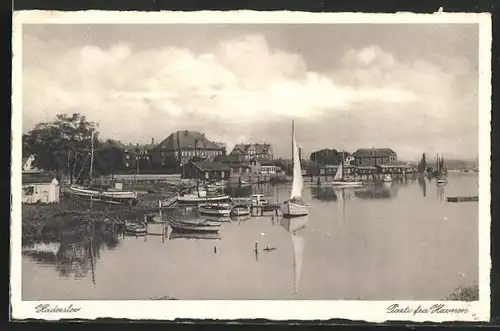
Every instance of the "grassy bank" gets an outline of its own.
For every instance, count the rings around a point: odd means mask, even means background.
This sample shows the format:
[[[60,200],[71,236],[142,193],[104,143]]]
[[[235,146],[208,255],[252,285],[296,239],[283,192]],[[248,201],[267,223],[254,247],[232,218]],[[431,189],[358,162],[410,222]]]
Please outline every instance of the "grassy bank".
[[[163,195],[159,194],[142,195],[137,205],[133,206],[115,205],[111,205],[97,202],[93,204],[91,210],[89,202],[70,199],[62,195],[59,203],[55,204],[22,204],[22,232],[23,238],[42,237],[49,236],[51,237],[71,234],[83,231],[88,224],[115,225],[122,225],[125,220],[143,219],[145,213],[153,213],[158,211],[158,201]]]
[[[467,287],[459,287],[450,295],[446,298],[446,300],[457,301],[464,301],[468,302],[473,301],[478,301],[479,299],[479,287],[476,283],[472,285]]]

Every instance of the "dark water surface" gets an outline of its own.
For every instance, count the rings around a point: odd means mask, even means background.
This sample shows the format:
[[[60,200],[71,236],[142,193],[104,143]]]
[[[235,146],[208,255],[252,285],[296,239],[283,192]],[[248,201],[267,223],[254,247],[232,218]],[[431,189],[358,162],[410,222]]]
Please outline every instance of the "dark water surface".
[[[445,197],[478,195],[477,174],[450,174],[448,185],[439,188],[434,181],[407,180],[381,186],[339,190],[322,187],[304,187],[304,198],[310,207],[310,215],[305,219],[293,222],[307,222],[306,227],[293,232],[293,226],[280,218],[271,218],[271,212],[267,216],[223,223],[219,234],[221,240],[198,238],[168,237],[163,240],[161,236],[133,237],[116,234],[65,237],[61,241],[27,246],[23,248],[22,272],[23,300],[53,299],[58,300],[97,299],[145,299],[167,297],[182,299],[308,299],[426,300],[444,299],[459,286],[468,286],[478,281],[478,202],[448,203]],[[291,187],[286,186],[261,186],[235,194],[264,193],[271,200],[284,201]],[[153,224],[148,230],[152,233],[162,233],[161,225]],[[263,251],[267,247],[277,248],[270,251]],[[257,241],[258,254],[254,249]]]

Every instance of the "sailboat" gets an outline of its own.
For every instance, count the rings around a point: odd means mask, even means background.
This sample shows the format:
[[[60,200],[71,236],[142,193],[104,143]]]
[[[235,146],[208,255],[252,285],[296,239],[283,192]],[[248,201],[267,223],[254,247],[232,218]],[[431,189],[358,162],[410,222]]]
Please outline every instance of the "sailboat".
[[[308,215],[308,207],[301,198],[302,194],[303,186],[303,179],[302,175],[301,162],[295,137],[294,124],[292,120],[292,153],[293,175],[293,179],[292,188],[290,196],[290,199],[286,201],[280,206],[283,216],[287,217],[302,216]]]
[[[437,168],[436,173],[437,183],[439,184],[443,184],[447,183],[447,170],[444,162],[444,158],[441,156],[442,157],[437,156]]]
[[[90,188],[77,185],[71,185],[66,191],[69,195],[73,197],[87,199],[91,201],[100,201],[105,202],[109,204],[128,204],[132,205],[137,203],[138,195],[137,191],[131,191],[111,190],[103,191],[97,190]],[[94,133],[92,130],[91,137],[91,153],[90,168],[89,172],[90,182],[92,183],[93,179],[94,151]]]
[[[343,187],[359,187],[363,185],[362,181],[357,181],[346,178],[345,179],[344,172],[344,160],[342,156],[342,160],[340,162],[333,180],[333,181],[329,183],[334,186]]]

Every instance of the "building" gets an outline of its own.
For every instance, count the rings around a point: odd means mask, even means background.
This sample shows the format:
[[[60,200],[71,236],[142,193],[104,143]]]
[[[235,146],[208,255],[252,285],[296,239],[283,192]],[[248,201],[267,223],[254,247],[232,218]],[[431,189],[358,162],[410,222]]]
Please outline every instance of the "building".
[[[278,168],[275,162],[271,160],[263,159],[252,158],[248,163],[251,169],[251,172],[255,174],[275,174],[278,172]]]
[[[201,181],[211,181],[230,180],[231,167],[229,165],[218,162],[207,163],[203,162],[189,162],[183,165],[181,175],[183,179],[197,179]]]
[[[251,170],[249,163],[244,161],[240,161],[240,159],[238,155],[220,155],[222,156],[217,156],[214,161],[222,163],[230,166],[232,172],[235,173],[249,173]]]
[[[153,138],[150,144],[134,144],[123,145],[123,156],[124,162],[123,164],[126,169],[134,169],[140,171],[141,168],[150,167],[152,162],[152,152],[156,146]]]
[[[230,155],[238,155],[242,161],[248,161],[251,159],[262,159],[273,160],[273,151],[271,145],[266,143],[262,144],[256,143],[251,144],[237,144],[233,149]]]
[[[170,166],[172,162],[177,165],[186,164],[195,157],[201,159],[208,161],[214,160],[216,156],[223,155],[225,151],[225,147],[208,140],[203,133],[185,130],[173,133],[151,150],[151,159],[153,163],[162,165],[163,166]]]
[[[41,172],[37,173],[29,173],[24,172],[22,175],[22,202],[27,204],[42,203],[58,203],[59,201],[60,189],[58,180],[49,173],[45,173]]]
[[[388,164],[397,162],[397,155],[392,149],[386,148],[373,148],[369,149],[359,149],[353,154],[356,164],[362,166]]]

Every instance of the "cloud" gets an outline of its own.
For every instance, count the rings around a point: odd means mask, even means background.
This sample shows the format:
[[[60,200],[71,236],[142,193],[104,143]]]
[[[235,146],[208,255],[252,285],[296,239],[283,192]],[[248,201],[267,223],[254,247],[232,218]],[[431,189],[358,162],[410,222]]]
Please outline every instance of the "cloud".
[[[336,146],[341,143],[352,149],[369,145],[400,148],[406,156],[421,154],[422,149],[459,150],[459,141],[453,142],[455,132],[463,135],[468,120],[473,132],[476,127],[470,121],[474,105],[474,82],[463,85],[459,79],[470,75],[471,67],[465,58],[451,57],[447,68],[423,60],[407,63],[400,61],[392,54],[372,45],[359,49],[350,49],[336,62],[333,58],[330,70],[323,72],[309,71],[306,59],[299,54],[271,48],[264,36],[252,34],[219,41],[210,52],[196,52],[172,45],[155,48],[136,49],[132,43],[117,43],[106,48],[89,45],[66,47],[63,42],[55,40],[44,41],[25,35],[24,53],[30,54],[24,59],[23,78],[23,127],[26,132],[37,122],[50,119],[60,112],[79,112],[98,122],[101,135],[129,142],[147,142],[153,137],[161,140],[174,131],[187,129],[204,131],[211,140],[227,142],[229,146],[246,141],[265,141],[273,143],[278,154],[288,154],[290,119],[296,118],[308,127],[297,130],[305,150]],[[397,140],[407,142],[411,147],[399,144]]]

